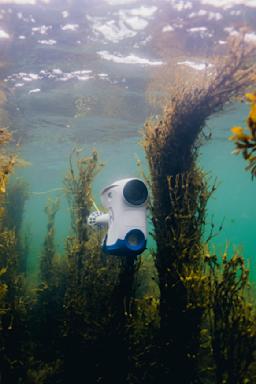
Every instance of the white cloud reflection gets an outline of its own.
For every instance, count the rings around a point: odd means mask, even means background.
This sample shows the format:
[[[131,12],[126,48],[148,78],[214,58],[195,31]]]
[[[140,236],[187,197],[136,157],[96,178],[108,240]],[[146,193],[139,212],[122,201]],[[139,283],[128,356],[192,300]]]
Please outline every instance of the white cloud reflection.
[[[38,93],[42,90],[39,88],[35,88],[37,89],[33,89],[28,92],[30,94],[34,93]]]
[[[62,12],[62,16],[63,18],[67,18],[69,16],[69,12],[65,10],[63,11]]]
[[[38,43],[43,45],[47,45],[51,46],[56,44],[57,43],[56,40],[50,39],[48,40],[38,40]]]
[[[240,31],[235,29],[234,27],[227,27],[223,30],[231,36],[239,37],[240,36],[242,37],[243,35],[245,42],[247,42],[249,44],[256,44],[256,33],[254,32],[249,32],[242,35]]]
[[[141,7],[133,9],[130,10],[129,13],[134,16],[147,17],[145,18],[153,16],[156,11],[157,11],[157,7],[155,6],[151,6],[147,7],[145,6],[141,6]]]
[[[212,68],[213,66],[212,64],[203,62],[198,62],[188,61],[189,60],[180,62],[176,63],[179,65],[184,65],[196,70],[203,71],[201,70],[205,70],[209,68]]]
[[[224,17],[218,12],[213,12],[202,9],[200,9],[200,10],[196,12],[191,12],[193,13],[189,14],[189,18],[202,17],[200,16],[204,17],[207,16],[207,19],[210,20],[215,20],[217,21],[222,19]]]
[[[98,55],[102,58],[106,60],[114,62],[120,64],[136,64],[143,65],[156,66],[161,65],[164,63],[161,61],[152,61],[148,59],[131,54],[127,56],[123,56],[118,54],[112,54],[107,51],[97,51]]]
[[[128,26],[130,27],[134,30],[142,30],[146,28],[148,24],[148,22],[144,19],[137,16],[132,16],[134,17],[127,17],[125,21]]]
[[[174,29],[171,25],[167,25],[163,27],[162,30],[163,33],[170,32],[174,31]]]
[[[256,7],[256,1],[254,0],[201,0],[201,3],[211,5],[217,7],[223,7],[224,9],[233,7],[234,6],[238,5],[242,5],[250,7]]]
[[[131,38],[135,36],[138,33],[128,28],[123,21],[120,20],[117,24],[114,20],[110,20],[106,21],[102,18],[95,18],[88,15],[87,18],[92,24],[92,28],[93,32],[97,34],[98,33],[102,34],[105,39],[112,42],[117,43],[122,40],[127,38]]]
[[[10,38],[10,35],[6,32],[4,30],[0,29],[0,39],[6,39]]]
[[[252,32],[250,33],[246,33],[245,36],[245,40],[246,42],[256,44],[256,33]]]
[[[34,5],[38,3],[43,3],[47,4],[51,1],[49,0],[0,0],[0,4],[8,4],[25,5]]]
[[[64,31],[77,31],[79,27],[79,25],[77,24],[67,24],[63,26],[60,28]]]
[[[33,27],[32,30],[32,32],[38,32],[38,33],[43,35],[47,35],[49,30],[52,29],[52,26],[49,26],[44,25],[37,27]]]
[[[37,2],[34,0],[0,0],[0,4],[34,4]]]
[[[153,17],[158,8],[155,6],[141,6],[137,8],[119,10],[117,13],[113,14],[114,16],[118,16],[118,18],[108,19],[105,17],[95,17],[88,15],[85,16],[90,23],[93,31],[96,36],[103,35],[105,40],[110,41],[114,43],[118,43],[122,40],[135,37],[139,33],[137,32],[144,30],[148,26],[149,22]]]
[[[103,0],[107,3],[111,5],[123,5],[135,3],[138,1],[136,0]]]
[[[65,82],[71,80],[88,81],[86,80],[94,79],[96,75],[92,74],[92,70],[85,69],[69,72],[65,72],[59,68],[55,68],[51,70],[42,70],[38,73],[29,73],[23,72],[15,73],[6,77],[4,80],[4,82],[15,85],[13,87],[22,87],[25,85],[36,82],[39,86],[38,81],[51,80]],[[106,78],[109,76],[106,74],[98,74],[99,78]],[[33,88],[30,93],[40,92],[37,90],[42,88]]]

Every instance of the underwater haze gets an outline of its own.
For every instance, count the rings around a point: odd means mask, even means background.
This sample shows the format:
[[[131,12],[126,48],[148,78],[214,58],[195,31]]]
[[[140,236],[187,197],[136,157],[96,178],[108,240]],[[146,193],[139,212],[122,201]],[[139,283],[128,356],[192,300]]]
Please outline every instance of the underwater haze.
[[[256,203],[256,0],[0,0],[0,384],[256,384]]]
[[[27,168],[16,171],[16,175],[22,175],[30,184],[31,195],[26,207],[24,226],[31,232],[30,265],[36,263],[45,234],[46,220],[44,209],[48,197],[62,195],[63,179],[67,169],[69,156],[75,147],[88,153],[95,147],[105,166],[96,179],[94,190],[95,201],[99,204],[99,192],[105,186],[120,178],[140,175],[136,162],[139,157],[146,169],[143,151],[139,144],[141,133],[145,120],[157,112],[146,97],[149,83],[158,71],[164,70],[170,58],[183,68],[189,67],[193,71],[204,71],[216,49],[226,46],[228,37],[238,35],[241,28],[247,28],[245,39],[256,45],[256,0],[193,0],[189,1],[169,0],[44,0],[0,0],[0,39],[1,61],[6,64],[1,68],[1,78],[9,92],[7,108],[10,116],[9,126],[19,147],[20,156],[32,164]],[[237,102],[209,120],[205,129],[206,134],[211,134],[211,140],[205,141],[200,150],[200,163],[213,179],[218,178],[218,188],[208,205],[208,222],[215,222],[217,235],[211,242],[223,250],[227,243],[242,248],[242,252],[251,263],[252,274],[255,268],[256,234],[255,224],[256,208],[254,203],[255,187],[248,172],[244,172],[245,165],[243,159],[232,154],[233,144],[228,141],[231,126],[244,125],[248,110],[245,104]],[[69,230],[68,209],[63,195],[60,211],[56,219],[58,250],[63,251],[65,237]]]

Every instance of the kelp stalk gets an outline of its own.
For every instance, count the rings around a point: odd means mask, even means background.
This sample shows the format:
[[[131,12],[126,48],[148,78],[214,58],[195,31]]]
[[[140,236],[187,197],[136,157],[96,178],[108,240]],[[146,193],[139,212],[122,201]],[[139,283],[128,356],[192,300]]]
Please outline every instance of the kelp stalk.
[[[206,203],[211,192],[207,190],[202,173],[197,169],[195,164],[198,153],[196,143],[208,117],[221,109],[234,96],[238,95],[252,82],[253,70],[252,65],[246,66],[252,57],[252,50],[247,48],[243,41],[237,41],[232,44],[228,58],[215,64],[215,70],[210,70],[198,83],[186,82],[182,87],[182,76],[171,94],[169,104],[165,107],[162,117],[156,121],[149,121],[145,124],[144,135],[144,146],[149,165],[152,191],[152,201],[151,210],[157,247],[155,261],[159,279],[161,331],[163,348],[163,359],[167,377],[163,377],[163,381],[169,377],[175,382],[190,383],[197,382],[196,372],[198,349],[196,341],[198,337],[199,327],[202,315],[202,308],[191,309],[190,295],[183,281],[186,277],[187,269],[197,270],[201,256],[201,243],[205,218]]]

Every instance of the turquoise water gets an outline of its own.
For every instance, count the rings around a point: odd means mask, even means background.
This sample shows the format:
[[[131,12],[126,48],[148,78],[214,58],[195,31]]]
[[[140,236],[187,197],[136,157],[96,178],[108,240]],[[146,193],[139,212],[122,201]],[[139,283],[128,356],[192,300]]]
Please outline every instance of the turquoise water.
[[[38,153],[38,148],[37,144],[34,153],[30,145],[27,152],[23,147],[24,157],[32,162],[31,167],[18,172],[30,183],[31,195],[26,207],[26,211],[24,220],[30,232],[32,241],[31,245],[30,256],[32,266],[41,252],[41,247],[46,231],[46,217],[44,210],[48,198],[55,198],[60,196],[61,200],[61,208],[56,217],[56,242],[57,248],[60,253],[65,249],[65,238],[69,232],[70,228],[69,211],[64,191],[50,191],[63,188],[63,181],[68,168],[68,164],[69,156],[73,149],[72,145],[68,145],[57,153],[57,157],[63,156],[56,166],[53,152],[48,153],[44,152],[41,157]],[[105,186],[110,184],[116,180],[127,177],[141,177],[141,169],[136,166],[136,160],[138,156],[144,164],[146,170],[143,149],[138,144],[139,136],[128,139],[124,139],[119,143],[108,144],[103,145],[100,143],[96,146],[100,159],[105,165],[96,177],[93,189],[95,202],[100,208],[100,192]],[[84,155],[89,155],[93,147],[89,146],[85,146]],[[45,164],[45,157],[55,163]]]
[[[0,3],[0,46],[3,60],[7,63],[1,73],[1,77],[9,91],[7,108],[10,116],[10,128],[14,133],[16,140],[21,143],[20,155],[32,164],[30,168],[15,171],[17,175],[22,175],[30,183],[31,195],[26,207],[23,230],[31,232],[30,264],[33,269],[38,259],[46,230],[46,217],[44,210],[48,197],[61,196],[61,208],[56,217],[57,248],[60,253],[64,252],[65,238],[69,231],[69,213],[63,190],[63,179],[67,170],[69,156],[74,147],[79,147],[88,155],[95,147],[105,166],[96,179],[94,187],[95,202],[99,205],[99,193],[102,188],[120,178],[140,175],[136,162],[136,157],[140,158],[147,172],[143,150],[138,144],[143,123],[153,112],[145,97],[148,85],[157,72],[165,71],[166,62],[171,58],[182,68],[188,65],[194,72],[204,69],[206,64],[217,51],[221,52],[230,35],[238,33],[240,27],[248,26],[247,40],[255,43],[255,7],[248,1],[243,6],[234,1],[225,7],[211,1],[178,2],[163,0],[139,1],[131,0],[69,1],[25,2],[7,0]],[[200,150],[199,162],[213,179],[217,176],[218,188],[208,205],[208,222],[214,221],[217,233],[219,226],[224,227],[212,241],[220,253],[228,243],[231,251],[239,246],[254,271],[256,208],[254,202],[255,184],[245,170],[245,163],[242,158],[232,155],[233,145],[228,139],[232,125],[244,124],[248,110],[247,105],[236,103],[210,119],[207,123],[206,132],[211,132],[213,138],[203,144]],[[154,246],[150,239],[149,247]]]
[[[255,189],[255,183],[251,179],[250,173],[245,171],[245,163],[241,156],[236,156],[231,153],[233,149],[233,143],[228,140],[230,129],[233,125],[244,125],[246,116],[249,108],[245,104],[237,103],[227,108],[216,116],[214,116],[207,122],[206,133],[211,132],[213,137],[204,143],[200,149],[199,163],[209,176],[210,180],[217,178],[218,188],[208,203],[208,223],[214,222],[216,235],[211,242],[211,249],[221,254],[227,246],[230,254],[236,250],[240,250],[250,263],[253,277],[255,276],[254,269],[256,246],[256,232],[255,227],[256,207],[254,203]],[[50,192],[38,195],[33,192],[44,192],[63,188],[62,182],[68,167],[68,158],[73,148],[70,143],[65,145],[60,144],[59,148],[36,144],[23,147],[22,152],[25,159],[32,162],[32,166],[19,172],[30,182],[32,194],[26,208],[25,226],[29,226],[32,240],[31,247],[31,264],[33,265],[40,253],[43,240],[46,230],[46,216],[43,211],[48,197],[61,196],[61,208],[56,217],[56,239],[58,252],[62,253],[65,246],[65,239],[69,230],[69,215],[67,203],[63,191]],[[96,204],[100,206],[99,193],[107,185],[120,178],[140,176],[141,169],[137,167],[136,162],[137,157],[141,160],[143,169],[148,172],[143,150],[139,143],[141,137],[139,133],[133,137],[122,140],[118,142],[109,143],[97,142],[95,146],[104,165],[100,173],[96,178],[94,186],[94,195]],[[88,155],[94,146],[84,145],[84,153]],[[150,239],[149,248],[154,246],[152,239]],[[219,226],[223,227],[219,232]]]
[[[233,154],[235,145],[228,139],[233,126],[245,126],[250,106],[235,99],[221,111],[208,119],[198,143],[198,164],[204,171],[210,186],[215,182],[218,188],[208,201],[205,230],[202,240],[205,244],[212,227],[214,236],[206,244],[219,261],[226,250],[231,263],[221,263],[209,271],[199,271],[188,249],[197,238],[176,245],[183,254],[180,261],[162,254],[157,256],[155,265],[150,253],[154,249],[153,228],[148,211],[148,248],[141,259],[126,254],[123,258],[104,255],[94,248],[101,245],[93,234],[90,242],[84,241],[88,233],[80,217],[84,207],[77,213],[77,200],[71,213],[65,194],[64,179],[69,169],[70,155],[77,153],[82,158],[97,150],[100,163],[105,163],[92,185],[95,204],[101,209],[100,194],[102,189],[120,179],[148,175],[148,167],[141,141],[145,120],[159,118],[165,100],[182,97],[183,90],[205,81],[218,70],[220,61],[229,55],[230,38],[243,36],[244,42],[256,47],[256,0],[0,0],[0,142],[7,127],[13,136],[12,141],[0,146],[1,175],[0,224],[1,229],[0,262],[0,384],[25,383],[41,384],[82,382],[111,384],[219,382],[254,382],[255,332],[254,290],[248,290],[240,258],[231,258],[238,251],[250,266],[252,286],[256,287],[255,257],[256,253],[255,198],[256,180],[252,180],[244,159]],[[6,164],[12,152],[31,165],[21,169],[18,162],[7,179],[23,178],[29,185],[30,193],[25,205],[22,227],[18,226],[22,206],[17,195],[4,193]],[[55,219],[55,231],[45,212],[48,200],[58,198],[61,204]],[[167,226],[174,224],[173,241],[180,240],[185,232],[182,226],[174,223],[184,215],[166,221]],[[130,231],[126,238],[134,252],[142,239],[138,231]],[[210,89],[203,112],[212,106]],[[76,233],[72,234],[71,219],[75,220]],[[125,212],[120,218],[128,225],[128,219]],[[160,237],[172,253],[171,244]],[[180,88],[173,94],[173,82]],[[129,201],[129,187],[123,192]],[[18,219],[14,222],[16,200]],[[179,190],[174,200],[179,203]],[[161,106],[154,98],[162,98]],[[74,170],[77,158],[73,156]]]
[[[200,161],[205,170],[209,172],[213,177],[217,177],[218,188],[209,202],[208,212],[209,220],[212,216],[217,229],[223,223],[223,228],[213,240],[218,250],[224,250],[227,245],[230,252],[237,250],[241,251],[250,264],[252,275],[255,279],[256,230],[255,224],[256,208],[254,201],[255,191],[255,181],[252,181],[250,173],[245,171],[246,164],[241,155],[237,156],[231,153],[234,149],[234,144],[226,139],[230,134],[230,127],[237,125],[245,126],[245,118],[248,113],[248,107],[243,104],[234,104],[230,109],[209,121],[209,127],[213,134],[213,139],[202,147]]]

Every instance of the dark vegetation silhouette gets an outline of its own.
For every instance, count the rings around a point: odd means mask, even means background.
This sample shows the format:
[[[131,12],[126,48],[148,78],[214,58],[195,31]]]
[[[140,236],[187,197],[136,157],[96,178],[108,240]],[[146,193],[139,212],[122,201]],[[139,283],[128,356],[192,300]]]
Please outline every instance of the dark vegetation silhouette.
[[[18,161],[7,148],[12,135],[5,129],[0,129],[0,384],[12,384],[109,383],[113,384],[162,383],[193,384],[254,383],[256,378],[255,356],[256,350],[256,313],[249,283],[249,272],[240,254],[218,256],[209,252],[208,239],[204,238],[208,202],[216,187],[196,164],[201,133],[207,119],[234,97],[244,92],[253,82],[254,65],[252,60],[254,52],[241,41],[232,43],[229,56],[216,60],[214,67],[206,71],[205,75],[183,83],[174,83],[168,103],[159,118],[146,122],[143,134],[143,142],[149,166],[150,209],[156,248],[135,260],[105,255],[101,252],[102,233],[93,231],[87,224],[87,218],[93,207],[92,184],[101,167],[96,150],[90,156],[82,157],[74,150],[70,157],[67,174],[64,180],[64,190],[68,202],[72,228],[66,240],[65,255],[59,255],[55,246],[55,219],[61,204],[60,199],[48,200],[45,210],[48,221],[39,264],[39,277],[37,283],[31,281],[26,268],[28,253],[27,243],[22,238],[22,223],[25,204],[29,196],[28,186],[22,180],[8,179]]]
[[[228,57],[217,60],[214,68],[210,67],[204,76],[196,78],[191,81],[182,82],[182,75],[176,74],[176,82],[172,87],[169,104],[165,108],[162,115],[158,120],[146,122],[144,136],[144,146],[149,165],[152,197],[151,209],[157,247],[155,253],[155,265],[158,272],[160,295],[160,331],[162,346],[162,360],[164,364],[161,381],[172,380],[176,382],[193,383],[198,381],[199,345],[200,325],[203,319],[204,309],[198,300],[198,279],[203,278],[204,262],[204,253],[202,249],[205,220],[206,206],[208,200],[216,186],[209,189],[204,175],[197,167],[196,163],[198,152],[200,134],[209,115],[222,109],[224,105],[252,84],[255,68],[250,63],[255,51],[245,46],[242,39],[232,43]],[[187,278],[196,280],[187,287],[186,282]],[[202,295],[206,292],[202,289]]]

